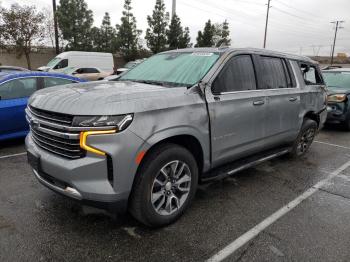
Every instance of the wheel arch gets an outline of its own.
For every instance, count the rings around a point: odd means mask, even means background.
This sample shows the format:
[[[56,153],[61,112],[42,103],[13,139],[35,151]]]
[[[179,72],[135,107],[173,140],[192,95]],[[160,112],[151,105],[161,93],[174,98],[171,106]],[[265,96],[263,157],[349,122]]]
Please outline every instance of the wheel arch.
[[[205,156],[203,146],[198,138],[191,134],[179,134],[157,139],[151,139],[148,143],[149,147],[145,153],[138,167],[137,171],[138,171],[143,162],[147,159],[147,156],[151,154],[155,149],[161,145],[166,144],[173,144],[181,146],[187,149],[194,157],[197,163],[199,171],[199,175],[203,171],[205,164]]]
[[[317,124],[318,128],[320,123],[320,118],[319,114],[315,113],[317,112],[311,111],[309,111],[305,114],[303,119],[309,119],[314,120]]]

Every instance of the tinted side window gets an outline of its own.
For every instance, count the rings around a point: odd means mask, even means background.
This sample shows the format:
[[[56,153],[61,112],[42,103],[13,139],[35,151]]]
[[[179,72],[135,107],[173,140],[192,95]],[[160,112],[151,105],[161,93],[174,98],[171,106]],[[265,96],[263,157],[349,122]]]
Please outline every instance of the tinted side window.
[[[99,71],[95,68],[80,68],[78,73],[82,74],[89,73],[99,73]]]
[[[68,66],[68,59],[63,59],[53,68],[55,69],[59,69],[64,68]]]
[[[0,86],[0,95],[1,99],[12,99],[28,97],[37,90],[37,82],[36,78],[25,78],[21,79],[18,79],[12,80],[1,85]]]
[[[240,55],[232,58],[228,61],[222,70],[219,74],[215,81],[212,89],[213,93],[228,92],[237,91],[252,90],[256,90],[256,84],[254,68],[252,60],[250,55]]]
[[[300,64],[300,69],[301,69],[305,84],[308,85],[314,85],[323,84],[323,81],[316,67],[312,65],[301,63]]]
[[[45,77],[44,80],[44,87],[47,87],[59,85],[62,85],[74,83],[76,82],[71,80],[59,78]]]
[[[283,59],[272,57],[262,56],[260,57],[261,61],[261,71],[262,89],[271,89],[286,88],[288,87],[284,61]]]

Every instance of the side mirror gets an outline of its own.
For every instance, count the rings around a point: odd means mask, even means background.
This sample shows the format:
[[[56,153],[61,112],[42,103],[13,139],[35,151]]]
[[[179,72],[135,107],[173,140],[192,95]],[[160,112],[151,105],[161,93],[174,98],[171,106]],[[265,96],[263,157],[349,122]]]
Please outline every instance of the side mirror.
[[[304,74],[308,72],[310,70],[310,66],[309,65],[305,65],[305,66],[302,70]]]

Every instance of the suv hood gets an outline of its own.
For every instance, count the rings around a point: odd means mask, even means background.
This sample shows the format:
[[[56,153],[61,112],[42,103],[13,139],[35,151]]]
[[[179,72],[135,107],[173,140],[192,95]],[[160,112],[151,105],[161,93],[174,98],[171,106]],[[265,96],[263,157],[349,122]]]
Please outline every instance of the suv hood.
[[[184,98],[184,94],[188,92],[187,87],[164,87],[127,81],[125,82],[104,82],[94,82],[73,84],[61,86],[57,86],[43,89],[34,93],[30,98],[28,104],[36,108],[73,115],[111,115],[133,113],[185,105],[191,102]]]
[[[350,94],[350,88],[334,87],[328,87],[328,95],[339,94]]]

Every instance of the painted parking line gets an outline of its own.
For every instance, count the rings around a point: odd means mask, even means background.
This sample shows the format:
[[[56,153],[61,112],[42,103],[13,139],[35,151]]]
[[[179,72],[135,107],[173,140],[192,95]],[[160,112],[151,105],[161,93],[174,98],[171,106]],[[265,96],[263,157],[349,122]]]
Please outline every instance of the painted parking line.
[[[0,155],[0,159],[9,158],[19,156],[27,154],[25,153],[27,152],[23,152],[19,153],[13,154],[1,156]]]
[[[330,174],[328,177],[322,180],[311,187],[302,194],[277,211],[254,227],[239,237],[217,253],[207,260],[207,262],[215,262],[222,261],[225,259],[251,240],[253,239],[268,227],[295,208],[302,202],[310,197],[318,191],[325,185],[330,182],[331,179],[341,174],[341,172],[350,167],[350,161],[348,161]]]
[[[319,141],[313,141],[316,143],[327,145],[339,148],[346,149],[350,150],[350,147],[343,146],[335,144],[325,142]]]

